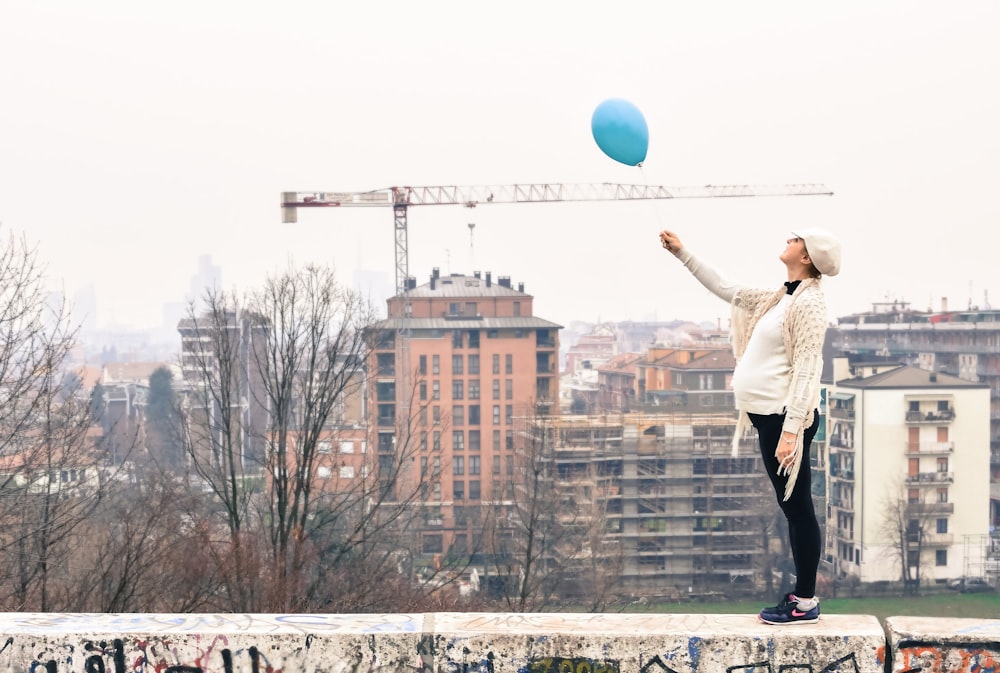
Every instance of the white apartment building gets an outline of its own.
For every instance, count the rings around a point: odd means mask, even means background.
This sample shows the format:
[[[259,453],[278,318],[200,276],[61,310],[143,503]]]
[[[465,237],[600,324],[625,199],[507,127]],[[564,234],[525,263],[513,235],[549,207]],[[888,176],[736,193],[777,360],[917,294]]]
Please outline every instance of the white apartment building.
[[[985,576],[989,531],[990,471],[990,390],[987,384],[972,382],[947,374],[904,365],[848,366],[846,357],[834,360],[834,385],[828,389],[828,496],[827,547],[837,578],[853,577],[863,582],[895,582],[905,578],[901,567],[905,558],[907,580],[933,584],[965,576]]]

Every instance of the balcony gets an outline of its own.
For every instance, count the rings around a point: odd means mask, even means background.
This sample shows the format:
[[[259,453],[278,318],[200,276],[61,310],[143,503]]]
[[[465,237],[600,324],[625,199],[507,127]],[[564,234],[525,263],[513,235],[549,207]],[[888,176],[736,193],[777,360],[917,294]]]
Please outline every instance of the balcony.
[[[907,533],[907,542],[908,546],[916,546],[918,543],[924,547],[932,547],[949,546],[953,544],[953,535],[949,533],[924,533],[922,536],[918,533]]]
[[[828,414],[830,418],[838,418],[850,420],[855,420],[855,410],[851,409],[833,408],[828,408]]]
[[[909,508],[910,512],[914,514],[938,515],[941,514],[954,514],[954,503],[910,503]]]
[[[907,455],[947,455],[954,451],[954,442],[927,442],[913,443],[907,442],[905,450]]]
[[[853,529],[845,528],[837,528],[837,532],[836,535],[839,540],[847,541],[849,542],[854,540],[854,533]]]
[[[828,470],[828,474],[832,477],[846,481],[854,481],[854,469],[843,469],[837,466],[831,465]]]
[[[853,451],[854,447],[853,444],[849,444],[842,438],[838,436],[834,436],[829,438],[828,443],[829,447],[837,449],[841,451]]]
[[[932,485],[949,484],[953,483],[953,472],[938,472],[922,472],[915,474],[908,474],[905,481],[909,485]]]
[[[955,413],[954,409],[941,409],[929,412],[919,411],[907,411],[905,418],[906,423],[911,424],[939,424],[952,422],[955,418]]]

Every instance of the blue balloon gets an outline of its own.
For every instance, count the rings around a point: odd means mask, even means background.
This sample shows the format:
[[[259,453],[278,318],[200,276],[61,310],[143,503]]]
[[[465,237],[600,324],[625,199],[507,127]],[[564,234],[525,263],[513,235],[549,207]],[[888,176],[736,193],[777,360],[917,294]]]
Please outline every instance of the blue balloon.
[[[644,117],[638,108],[626,100],[614,98],[600,103],[595,110],[592,117],[592,133],[597,144],[604,153],[618,162],[631,166],[639,166],[646,158],[649,140],[648,127]]]

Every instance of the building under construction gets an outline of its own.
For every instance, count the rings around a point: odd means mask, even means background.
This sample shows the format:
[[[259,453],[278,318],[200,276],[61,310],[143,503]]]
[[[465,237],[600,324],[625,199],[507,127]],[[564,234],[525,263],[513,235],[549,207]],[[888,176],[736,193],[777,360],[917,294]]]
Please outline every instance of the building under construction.
[[[579,523],[580,512],[587,512],[591,524],[606,531],[588,553],[604,558],[601,564],[617,573],[617,593],[650,597],[678,597],[689,595],[765,586],[771,573],[770,554],[775,509],[772,494],[753,441],[745,441],[736,459],[731,456],[736,413],[731,409],[710,414],[681,412],[527,418],[521,431],[533,439],[535,445],[543,446],[551,467],[546,472],[568,507],[563,514]]]

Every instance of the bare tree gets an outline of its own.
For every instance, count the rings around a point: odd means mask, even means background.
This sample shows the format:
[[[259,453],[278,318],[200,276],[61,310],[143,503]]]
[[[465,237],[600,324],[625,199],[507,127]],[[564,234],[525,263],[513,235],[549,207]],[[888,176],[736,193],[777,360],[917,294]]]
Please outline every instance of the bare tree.
[[[22,237],[8,235],[0,245],[0,497],[0,585],[6,588],[2,601],[11,609],[47,610],[53,608],[54,579],[70,554],[65,543],[101,498],[100,456],[94,443],[89,440],[90,416],[87,399],[79,393],[80,377],[68,376],[65,368],[76,334],[65,302],[49,303],[44,286],[44,272],[34,248]]]
[[[401,560],[414,552],[405,545],[421,483],[412,473],[416,446],[415,413],[401,404],[392,446],[381,447],[371,427],[364,435],[361,401],[364,396],[374,310],[359,294],[340,285],[331,269],[311,265],[269,278],[261,288],[248,293],[245,302],[233,294],[207,293],[205,311],[197,315],[193,307],[180,328],[188,346],[182,355],[186,386],[182,415],[189,462],[226,523],[227,544],[209,544],[224,582],[230,610],[366,610],[377,604],[391,610],[385,590],[404,574]],[[360,401],[355,414],[347,408]]]
[[[199,314],[193,303],[189,307],[188,316],[179,327],[184,345],[181,363],[186,385],[178,403],[177,417],[182,426],[185,452],[195,477],[194,488],[211,494],[227,536],[227,545],[210,545],[216,564],[228,579],[223,583],[229,610],[252,611],[260,608],[257,602],[260,583],[260,560],[257,545],[253,543],[253,526],[250,520],[251,498],[260,487],[260,466],[250,459],[252,432],[248,425],[253,417],[249,408],[250,366],[248,355],[263,328],[258,318],[249,314],[235,294],[209,290],[204,297],[205,310]]]
[[[521,612],[545,610],[568,594],[577,602],[583,600],[594,609],[603,608],[617,582],[621,567],[621,558],[605,538],[606,521],[601,500],[597,497],[594,465],[570,460],[558,426],[558,418],[531,413],[520,418],[515,444],[516,464],[514,479],[498,494],[484,524],[483,545],[490,563],[491,587],[508,609]]]
[[[932,527],[933,519],[928,513],[926,504],[910,502],[906,494],[906,488],[897,480],[896,486],[888,489],[883,499],[882,520],[878,531],[884,542],[883,555],[897,568],[904,595],[919,593],[922,576],[922,566],[933,531]]]

